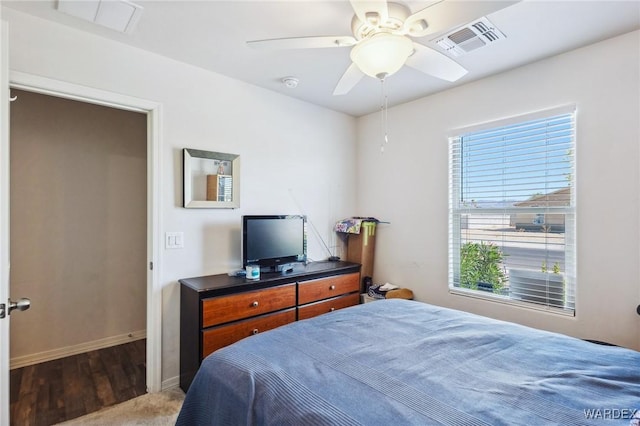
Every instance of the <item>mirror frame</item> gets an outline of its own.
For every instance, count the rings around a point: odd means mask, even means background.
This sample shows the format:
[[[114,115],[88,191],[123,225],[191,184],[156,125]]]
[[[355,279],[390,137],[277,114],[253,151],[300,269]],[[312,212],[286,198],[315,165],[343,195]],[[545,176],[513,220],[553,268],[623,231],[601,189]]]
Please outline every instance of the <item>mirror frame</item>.
[[[240,208],[240,156],[233,154],[205,151],[201,150],[184,148],[183,151],[183,208]],[[191,160],[194,158],[200,158],[212,160],[227,161],[231,162],[232,190],[232,196],[231,201],[218,201],[198,200],[193,198],[192,178],[194,172],[191,166]]]

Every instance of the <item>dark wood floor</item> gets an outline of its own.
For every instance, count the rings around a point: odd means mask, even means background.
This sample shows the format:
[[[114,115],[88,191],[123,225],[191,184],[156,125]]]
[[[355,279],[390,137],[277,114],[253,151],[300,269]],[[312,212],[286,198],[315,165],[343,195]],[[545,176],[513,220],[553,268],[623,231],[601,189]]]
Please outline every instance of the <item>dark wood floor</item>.
[[[142,339],[125,344],[72,356],[39,364],[11,370],[10,375],[10,395],[11,425],[21,426],[34,425],[47,426],[75,418],[130,399],[146,393],[146,340]]]

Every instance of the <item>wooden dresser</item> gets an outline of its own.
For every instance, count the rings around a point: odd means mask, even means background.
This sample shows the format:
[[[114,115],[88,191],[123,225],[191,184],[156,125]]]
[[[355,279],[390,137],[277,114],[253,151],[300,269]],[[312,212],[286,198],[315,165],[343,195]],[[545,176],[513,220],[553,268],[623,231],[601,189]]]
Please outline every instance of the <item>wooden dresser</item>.
[[[347,262],[330,262],[326,261],[298,265],[290,273],[262,273],[260,280],[249,280],[224,274],[181,279],[180,324],[180,387],[186,392],[204,358],[214,351],[249,336],[278,327],[297,320],[306,319],[359,303],[360,273],[360,264]]]

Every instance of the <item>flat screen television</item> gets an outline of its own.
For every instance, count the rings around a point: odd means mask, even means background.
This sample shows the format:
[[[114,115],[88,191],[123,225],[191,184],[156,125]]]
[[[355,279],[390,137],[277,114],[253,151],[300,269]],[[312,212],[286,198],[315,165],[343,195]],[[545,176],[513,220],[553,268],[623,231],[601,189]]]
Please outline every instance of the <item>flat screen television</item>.
[[[262,270],[269,271],[284,271],[292,269],[292,263],[299,262],[307,262],[307,221],[305,215],[244,215],[242,219],[242,255],[243,267],[247,265],[259,265]]]

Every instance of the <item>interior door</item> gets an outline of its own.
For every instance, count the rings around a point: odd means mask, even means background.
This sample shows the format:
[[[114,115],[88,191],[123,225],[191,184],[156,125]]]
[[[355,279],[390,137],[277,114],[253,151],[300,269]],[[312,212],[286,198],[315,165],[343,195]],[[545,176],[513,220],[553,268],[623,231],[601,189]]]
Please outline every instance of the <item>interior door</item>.
[[[9,167],[10,163],[9,154],[9,113],[10,107],[8,51],[8,24],[0,19],[0,154],[0,425],[8,425],[10,416],[9,410],[10,404],[9,396],[10,378],[9,374],[10,360],[10,315],[11,311],[28,309],[30,303],[27,298],[14,303],[10,300],[9,282],[9,269],[10,265],[9,250]]]
[[[0,160],[0,304],[5,304],[5,311],[9,296],[9,177],[9,105],[8,24],[0,19]],[[9,425],[9,315],[4,314],[4,318],[0,319],[0,425]]]

